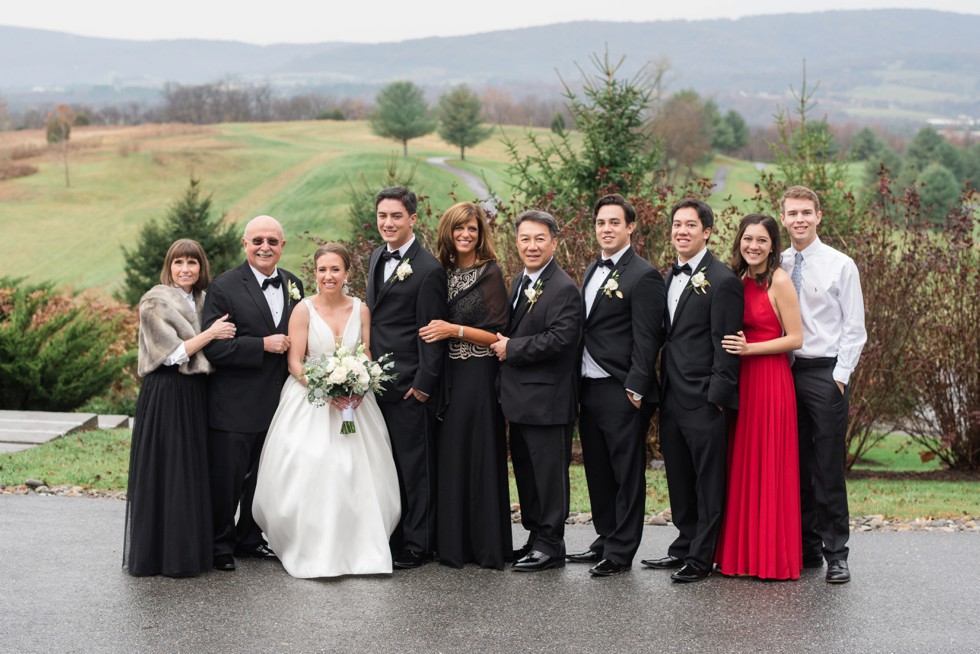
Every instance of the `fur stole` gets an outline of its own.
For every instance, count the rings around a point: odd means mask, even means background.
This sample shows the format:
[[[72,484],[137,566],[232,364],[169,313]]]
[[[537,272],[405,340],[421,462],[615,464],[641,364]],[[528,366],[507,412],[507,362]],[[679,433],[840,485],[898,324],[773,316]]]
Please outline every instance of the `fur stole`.
[[[161,366],[180,344],[200,333],[200,319],[205,294],[201,293],[195,300],[196,311],[192,310],[179,289],[163,285],[156,285],[140,299],[139,312],[138,374],[141,378]],[[213,367],[207,360],[201,350],[190,356],[189,360],[179,365],[179,372],[183,374],[207,374],[213,372]]]

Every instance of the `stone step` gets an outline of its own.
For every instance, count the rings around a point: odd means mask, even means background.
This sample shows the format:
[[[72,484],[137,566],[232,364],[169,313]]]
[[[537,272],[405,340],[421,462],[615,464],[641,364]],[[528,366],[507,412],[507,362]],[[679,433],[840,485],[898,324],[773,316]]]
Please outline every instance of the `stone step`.
[[[0,454],[22,451],[33,447],[37,444],[31,443],[12,443],[0,442]]]
[[[60,436],[78,431],[98,428],[98,415],[88,413],[64,413],[25,411],[0,411],[0,443],[8,443],[33,445],[47,442]]]
[[[130,418],[124,415],[98,415],[98,429],[114,429],[131,427]]]

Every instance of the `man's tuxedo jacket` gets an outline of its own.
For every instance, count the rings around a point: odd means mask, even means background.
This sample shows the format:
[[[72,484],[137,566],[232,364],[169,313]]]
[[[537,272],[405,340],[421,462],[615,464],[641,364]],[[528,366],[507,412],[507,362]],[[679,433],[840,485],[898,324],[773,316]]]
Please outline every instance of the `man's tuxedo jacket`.
[[[579,290],[571,278],[552,259],[539,276],[541,293],[533,304],[522,294],[515,309],[507,333],[506,360],[499,370],[499,396],[504,416],[512,422],[535,425],[554,425],[569,424],[575,420],[577,408],[578,353],[582,327],[582,300]],[[511,306],[522,288],[523,273],[513,280],[510,296]]]

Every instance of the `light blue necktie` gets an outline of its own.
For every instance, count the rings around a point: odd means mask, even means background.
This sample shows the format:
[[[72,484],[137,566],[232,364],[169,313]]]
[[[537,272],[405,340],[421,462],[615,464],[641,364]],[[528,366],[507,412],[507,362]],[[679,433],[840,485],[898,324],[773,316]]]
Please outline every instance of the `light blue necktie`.
[[[802,278],[803,256],[800,252],[795,252],[794,259],[794,267],[791,275],[791,279],[799,299],[802,286]],[[787,353],[791,368],[795,360],[795,355],[793,351]]]
[[[791,276],[792,282],[799,298],[801,292],[802,280],[803,255],[799,252],[795,252],[794,259],[794,267]]]

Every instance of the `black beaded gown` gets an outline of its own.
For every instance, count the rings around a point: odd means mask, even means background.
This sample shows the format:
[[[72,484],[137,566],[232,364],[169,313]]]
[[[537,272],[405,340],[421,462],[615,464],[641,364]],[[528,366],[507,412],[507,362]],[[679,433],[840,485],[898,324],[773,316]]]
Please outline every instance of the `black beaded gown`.
[[[491,349],[452,338],[448,344],[448,358],[441,391],[440,421],[437,438],[437,550],[440,563],[454,567],[476,562],[480,567],[502,569],[511,556],[512,544],[504,422],[495,391],[498,361]],[[509,315],[506,289],[502,274],[496,263],[490,261],[480,266],[448,270],[449,322],[494,333],[505,329]]]

